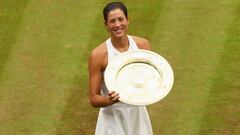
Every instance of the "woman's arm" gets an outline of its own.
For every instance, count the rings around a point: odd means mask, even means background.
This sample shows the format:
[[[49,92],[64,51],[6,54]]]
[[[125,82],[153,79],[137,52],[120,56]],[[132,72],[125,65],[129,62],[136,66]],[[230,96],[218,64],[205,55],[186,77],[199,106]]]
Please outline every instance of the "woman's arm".
[[[101,86],[103,79],[102,68],[103,66],[102,61],[103,63],[104,56],[100,55],[103,53],[99,53],[95,51],[94,50],[90,56],[88,65],[89,69],[89,80],[90,98],[90,102],[93,107],[103,107],[111,105],[117,102],[118,102],[118,98],[119,98],[118,94],[114,91],[109,92],[109,95],[107,96],[102,96],[101,93]]]

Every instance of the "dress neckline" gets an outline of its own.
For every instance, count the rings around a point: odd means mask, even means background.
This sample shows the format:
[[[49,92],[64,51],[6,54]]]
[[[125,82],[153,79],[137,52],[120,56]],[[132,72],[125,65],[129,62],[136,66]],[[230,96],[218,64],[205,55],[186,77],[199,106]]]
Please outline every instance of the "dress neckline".
[[[115,48],[111,40],[111,39],[110,37],[110,42],[113,49],[117,54],[119,54],[129,51],[131,47],[130,48],[131,44],[130,41],[129,36],[127,36],[128,40],[128,49],[126,51],[120,52],[119,50]]]

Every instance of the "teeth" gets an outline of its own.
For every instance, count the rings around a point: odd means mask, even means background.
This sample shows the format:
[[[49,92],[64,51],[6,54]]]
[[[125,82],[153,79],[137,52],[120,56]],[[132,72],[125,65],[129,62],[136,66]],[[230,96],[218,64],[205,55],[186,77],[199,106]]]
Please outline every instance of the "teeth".
[[[117,32],[121,32],[121,29],[117,29],[119,30],[114,30]]]

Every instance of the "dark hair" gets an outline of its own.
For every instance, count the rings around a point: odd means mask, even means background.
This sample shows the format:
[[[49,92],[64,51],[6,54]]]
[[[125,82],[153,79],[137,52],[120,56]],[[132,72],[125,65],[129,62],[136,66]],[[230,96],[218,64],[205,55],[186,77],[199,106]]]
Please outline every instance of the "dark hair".
[[[126,6],[121,2],[113,2],[109,3],[104,7],[103,12],[103,16],[106,23],[109,12],[115,9],[119,9],[118,8],[123,11],[124,14],[126,18],[128,18],[128,14]]]

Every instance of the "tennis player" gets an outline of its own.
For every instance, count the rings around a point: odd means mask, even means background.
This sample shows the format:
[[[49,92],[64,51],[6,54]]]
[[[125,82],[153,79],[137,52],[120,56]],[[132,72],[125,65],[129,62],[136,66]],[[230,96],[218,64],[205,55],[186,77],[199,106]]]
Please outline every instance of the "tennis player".
[[[126,7],[123,3],[119,2],[113,2],[106,5],[103,10],[104,23],[110,35],[109,39],[108,39],[96,47],[91,53],[89,60],[89,78],[90,100],[92,106],[100,108],[98,116],[96,128],[95,135],[152,135],[152,128],[151,124],[147,110],[145,106],[136,106],[123,103],[118,101],[120,95],[113,90],[107,89],[104,83],[104,73],[105,69],[112,58],[120,54],[129,50],[140,49],[150,50],[150,44],[146,39],[132,35],[128,35],[128,27],[129,23],[128,12]]]

